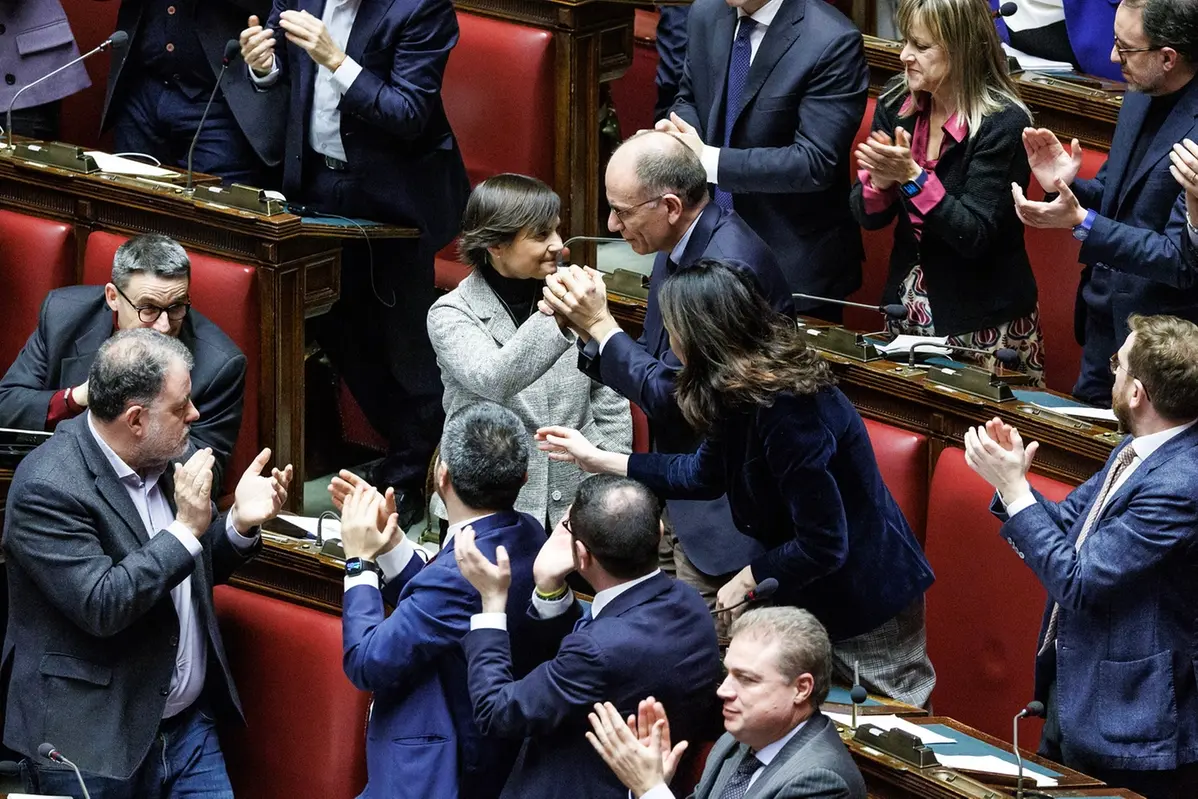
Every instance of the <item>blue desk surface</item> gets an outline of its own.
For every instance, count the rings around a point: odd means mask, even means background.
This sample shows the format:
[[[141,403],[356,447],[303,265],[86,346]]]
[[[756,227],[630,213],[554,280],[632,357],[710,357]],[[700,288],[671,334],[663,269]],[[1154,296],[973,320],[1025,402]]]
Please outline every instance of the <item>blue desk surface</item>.
[[[980,756],[992,755],[1010,763],[1015,763],[1014,753],[999,748],[946,725],[940,724],[921,725],[930,731],[953,739],[955,743],[931,744],[930,748],[937,754]],[[1039,764],[1030,763],[1024,757],[1024,767],[1026,772],[1059,779],[1063,775]]]
[[[830,688],[829,694],[826,701],[833,703],[847,705],[851,705],[850,690],[844,687],[835,685]],[[878,707],[884,704],[874,699],[870,698],[865,701],[862,706]]]

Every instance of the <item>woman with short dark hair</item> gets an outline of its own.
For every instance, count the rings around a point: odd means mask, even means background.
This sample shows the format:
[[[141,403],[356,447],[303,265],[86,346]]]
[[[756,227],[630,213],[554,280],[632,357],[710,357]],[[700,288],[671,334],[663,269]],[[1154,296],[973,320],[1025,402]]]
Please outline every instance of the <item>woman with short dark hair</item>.
[[[830,366],[803,341],[793,322],[771,310],[742,269],[706,258],[665,280],[659,294],[664,323],[682,367],[676,388],[679,407],[689,423],[707,436],[695,454],[616,454],[599,451],[577,432],[560,427],[538,430],[538,438],[551,459],[575,462],[586,471],[627,474],[669,498],[712,499],[727,493],[734,521],[742,533],[759,539],[768,549],[720,590],[716,608],[734,605],[755,585],[770,577],[779,582],[774,601],[807,608],[826,626],[834,642],[838,673],[850,677],[854,661],[860,662],[861,682],[869,689],[917,706],[927,703],[935,678],[925,652],[923,594],[934,578],[915,537],[880,476],[864,423],[848,399],[836,388]]]
[[[437,300],[428,313],[427,326],[444,382],[444,408],[447,418],[480,400],[490,400],[517,412],[531,433],[540,426],[558,424],[582,428],[605,449],[627,453],[631,447],[631,420],[628,402],[613,391],[593,381],[577,369],[573,335],[552,318],[536,311],[546,276],[554,272],[563,247],[558,232],[560,200],[550,187],[535,178],[514,174],[500,174],[476,186],[467,203],[459,243],[460,259],[473,270],[454,290]],[[535,452],[528,465],[528,479],[515,507],[533,516],[550,530],[555,526],[572,500],[582,475],[571,463],[551,463],[545,455]],[[445,513],[439,500],[434,497],[431,510],[440,517]]]

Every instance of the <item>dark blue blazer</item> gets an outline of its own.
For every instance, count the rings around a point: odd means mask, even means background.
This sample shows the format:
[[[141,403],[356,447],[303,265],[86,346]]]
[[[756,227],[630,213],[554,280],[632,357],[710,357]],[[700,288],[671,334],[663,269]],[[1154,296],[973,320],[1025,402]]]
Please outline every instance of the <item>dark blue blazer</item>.
[[[849,209],[851,146],[866,108],[869,79],[860,30],[830,4],[813,0],[784,0],[753,59],[727,147],[720,152],[718,185],[733,194],[734,209],[775,251],[792,291],[843,298],[861,286],[863,250],[860,229]],[[724,100],[737,11],[722,0],[696,0],[689,14],[687,59],[673,111],[695,127],[705,144],[724,146]]]
[[[423,797],[475,799],[497,796],[518,749],[514,744],[483,735],[475,724],[467,687],[466,662],[460,642],[469,630],[470,617],[481,610],[479,594],[457,570],[453,540],[426,565],[416,559],[381,591],[362,585],[345,592],[343,609],[344,669],[355,686],[375,693],[367,734],[368,783],[364,799],[397,799]],[[530,516],[508,510],[472,524],[480,550],[493,560],[497,546],[504,545],[512,562],[512,600],[508,605],[513,634],[521,644],[515,668],[523,675],[539,660],[536,648],[524,646],[530,624],[523,612],[533,588],[532,564],[546,536],[541,525]],[[383,599],[394,602],[395,610],[387,617]]]
[[[577,602],[564,616],[535,622],[536,634],[551,647],[561,643],[555,658],[538,666],[523,679],[514,680],[508,634],[497,630],[474,630],[462,641],[469,664],[469,685],[477,723],[485,734],[524,740],[524,750],[502,794],[513,799],[623,799],[628,793],[586,740],[587,717],[596,702],[610,701],[625,715],[636,712],[637,702],[651,695],[663,702],[669,715],[673,740],[709,740],[716,685],[720,677],[720,659],[714,626],[705,603],[695,589],[659,573],[614,598],[593,622],[576,632],[570,632],[582,613]]]
[[[1109,403],[1112,380],[1105,360],[1121,346],[1128,333],[1126,320],[1130,313],[1170,314],[1198,322],[1198,269],[1182,253],[1182,239],[1186,236],[1184,195],[1169,171],[1171,146],[1185,138],[1198,138],[1198,79],[1188,85],[1156,136],[1134,174],[1127,174],[1128,161],[1148,110],[1150,98],[1139,92],[1128,92],[1124,98],[1108,158],[1094,180],[1076,180],[1071,188],[1083,206],[1099,212],[1092,229],[1080,250],[1080,261],[1085,264],[1075,309],[1075,333],[1086,350],[1083,371],[1073,392],[1086,400]]]
[[[627,474],[668,497],[711,497],[727,492],[735,522],[740,531],[761,541],[768,550],[751,563],[754,579],[776,578],[780,586],[775,601],[807,608],[824,624],[834,642],[872,630],[901,612],[933,583],[933,573],[901,511],[881,478],[865,426],[855,408],[839,389],[833,387],[805,397],[782,392],[771,406],[727,415],[695,453],[687,455],[631,454]]]
[[[350,167],[370,177],[362,182],[365,203],[375,221],[414,226],[422,231],[422,245],[437,250],[456,236],[470,187],[458,145],[445,114],[441,93],[443,76],[450,52],[458,40],[458,24],[451,0],[362,0],[345,51],[363,70],[341,101],[341,138]],[[277,32],[276,59],[284,75],[270,91],[279,92],[290,82],[290,102],[286,134],[283,191],[289,196],[299,196],[303,181],[303,155],[308,146],[309,126],[317,66],[299,46],[284,42]],[[268,26],[278,31],[278,16],[287,8],[306,10],[318,18],[322,17],[324,0],[275,0]]]
[[[1036,698],[1045,702],[1054,679],[1058,682],[1057,703],[1064,762],[1085,762],[1107,769],[1170,770],[1198,761],[1198,441],[1198,427],[1189,428],[1154,451],[1109,499],[1079,552],[1074,545],[1112,463],[1130,438],[1112,453],[1105,468],[1057,504],[1037,494],[1037,503],[1008,520],[998,499],[991,508],[1005,523],[1000,531],[1042,583],[1049,596],[1043,621],[1046,626],[1053,603],[1060,603],[1056,646],[1036,659]]]
[[[654,452],[692,452],[700,440],[683,418],[674,399],[674,383],[681,364],[670,349],[656,290],[674,270],[666,254],[660,252],[655,260],[642,335],[637,341],[622,332],[609,339],[601,356],[594,340],[583,347],[579,367],[594,379],[614,389],[639,406],[650,419]],[[772,251],[739,216],[710,203],[702,211],[684,251],[679,266],[686,269],[702,258],[715,258],[735,262],[751,272],[760,291],[776,310],[791,317],[795,313],[789,288]],[[763,551],[757,541],[737,533],[723,497],[704,501],[672,501],[668,504],[670,521],[690,561],[707,575],[719,575],[739,570]]]

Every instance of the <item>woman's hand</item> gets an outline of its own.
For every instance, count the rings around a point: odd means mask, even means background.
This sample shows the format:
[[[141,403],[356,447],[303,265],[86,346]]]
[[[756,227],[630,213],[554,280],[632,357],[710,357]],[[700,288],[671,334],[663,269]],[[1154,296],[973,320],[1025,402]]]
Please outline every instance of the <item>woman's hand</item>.
[[[628,456],[604,451],[589,442],[579,431],[567,427],[553,426],[537,429],[536,436],[539,449],[548,453],[548,457],[552,460],[575,463],[582,470],[591,473],[608,473],[623,476],[627,474]]]
[[[896,128],[893,143],[888,135],[881,131],[873,131],[868,138],[859,144],[856,151],[858,162],[861,168],[869,173],[871,186],[880,191],[888,190],[897,184],[915,179],[922,170],[912,157],[910,135],[901,127]]]

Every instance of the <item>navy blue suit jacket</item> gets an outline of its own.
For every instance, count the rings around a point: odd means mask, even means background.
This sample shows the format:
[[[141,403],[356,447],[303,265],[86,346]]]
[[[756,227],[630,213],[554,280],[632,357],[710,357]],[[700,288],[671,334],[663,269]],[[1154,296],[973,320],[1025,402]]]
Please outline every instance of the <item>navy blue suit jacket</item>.
[[[1151,100],[1139,91],[1125,94],[1108,159],[1093,180],[1075,180],[1071,188],[1082,206],[1099,212],[1092,229],[1080,250],[1080,260],[1086,267],[1080,284],[1075,317],[1076,333],[1086,352],[1075,394],[1090,401],[1109,405],[1112,377],[1106,365],[1108,357],[1120,347],[1128,334],[1126,319],[1130,313],[1170,314],[1198,322],[1198,269],[1182,253],[1182,238],[1186,236],[1184,195],[1169,171],[1169,149],[1184,138],[1198,138],[1198,80],[1191,80],[1157,134],[1134,174],[1127,174],[1128,158],[1133,150]]]
[[[783,392],[775,397],[773,405],[727,415],[696,452],[688,455],[631,454],[627,474],[666,496],[703,498],[727,492],[734,520],[741,531],[760,540],[769,549],[751,563],[754,579],[776,578],[780,586],[775,601],[806,608],[821,620],[834,642],[870,631],[901,612],[933,583],[933,574],[910,528],[880,476],[868,434],[857,411],[839,389],[832,387],[806,397]]]
[[[720,187],[733,194],[733,208],[774,250],[793,291],[842,298],[861,286],[863,251],[860,230],[850,211],[850,149],[866,108],[869,79],[860,30],[830,4],[813,0],[785,0],[768,28],[751,65],[728,145],[724,147],[725,89],[738,12],[722,0],[696,0],[689,14],[687,60],[673,111],[695,127],[706,144],[721,147],[717,179]]]
[[[481,734],[473,719],[461,641],[469,629],[470,616],[481,611],[480,595],[457,570],[453,540],[426,565],[415,556],[403,573],[388,583],[382,592],[370,586],[356,586],[345,593],[343,611],[344,669],[355,686],[375,693],[367,734],[368,785],[363,796],[369,799],[398,799],[412,797],[480,799],[497,796],[518,749],[514,744]],[[539,660],[535,647],[525,645],[529,638],[523,610],[533,589],[532,564],[546,536],[541,525],[530,516],[509,510],[473,523],[479,549],[493,561],[497,545],[505,546],[512,565],[512,596],[521,598],[509,603],[509,615],[515,623],[512,632],[520,643],[517,673],[524,674]],[[394,612],[385,616],[384,598],[396,603]]]
[[[639,700],[651,695],[663,702],[669,715],[674,740],[708,740],[716,686],[720,673],[720,659],[714,626],[705,603],[695,589],[659,573],[614,598],[593,622],[576,632],[570,632],[581,614],[577,601],[567,614],[535,623],[535,632],[549,645],[561,644],[556,656],[521,679],[514,680],[508,633],[484,628],[470,632],[463,641],[469,664],[469,685],[477,723],[486,734],[524,740],[524,750],[502,794],[513,799],[622,799],[628,793],[586,740],[587,717],[596,702],[610,701],[625,715],[635,713]]]
[[[1048,591],[1044,626],[1055,602],[1060,604],[1056,645],[1036,659],[1036,698],[1045,702],[1054,679],[1058,682],[1057,701],[1064,762],[1092,763],[1108,769],[1169,770],[1198,761],[1198,435],[1198,427],[1191,427],[1152,452],[1109,499],[1079,552],[1074,545],[1113,461],[1130,439],[1112,453],[1105,468],[1057,504],[1037,494],[1037,503],[1008,519],[997,497],[992,508],[1005,523],[1000,531]]]
[[[674,398],[674,383],[681,364],[670,349],[656,290],[673,271],[666,253],[660,252],[655,260],[642,335],[636,342],[623,332],[609,338],[600,357],[597,342],[591,341],[582,350],[579,367],[594,379],[614,389],[640,407],[649,416],[654,452],[692,452],[700,439],[682,417]],[[685,269],[704,257],[736,262],[751,272],[761,293],[777,311],[793,317],[794,309],[789,288],[772,251],[737,214],[723,211],[711,202],[701,212],[678,266]],[[708,575],[719,575],[739,570],[763,551],[757,541],[736,533],[725,498],[713,498],[708,501],[671,501],[668,505],[670,522],[692,564]]]
[[[361,177],[365,203],[375,221],[414,226],[422,231],[422,244],[435,250],[449,243],[457,233],[470,187],[458,145],[445,114],[441,93],[443,75],[451,51],[458,41],[458,24],[451,0],[362,0],[345,51],[363,70],[340,102],[341,138],[349,164]],[[289,197],[301,195],[303,155],[307,148],[317,66],[300,47],[280,41],[275,53],[283,78],[266,93],[285,91],[283,83],[290,82],[290,102],[286,134],[283,190]],[[318,18],[322,17],[324,0],[275,0],[268,26],[279,32],[278,17],[287,8],[306,10]]]

